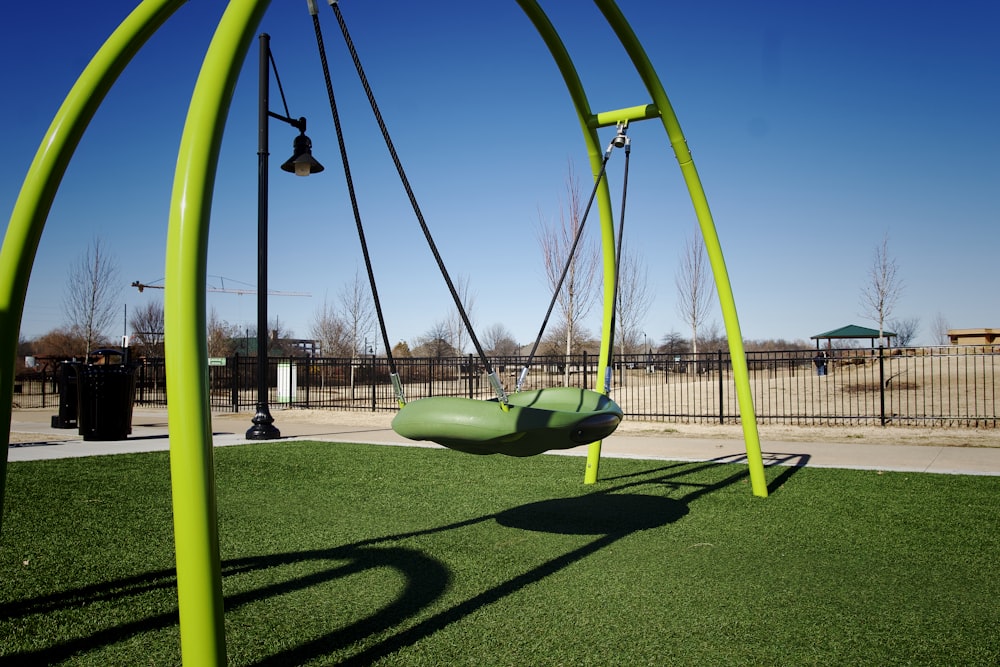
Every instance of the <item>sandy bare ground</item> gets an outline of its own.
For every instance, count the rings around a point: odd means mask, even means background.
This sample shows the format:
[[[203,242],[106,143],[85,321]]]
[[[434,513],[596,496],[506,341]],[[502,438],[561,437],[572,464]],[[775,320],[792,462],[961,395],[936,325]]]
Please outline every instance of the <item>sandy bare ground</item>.
[[[77,439],[78,435],[74,431],[69,435],[61,435],[30,433],[12,431],[10,434],[9,444],[28,443],[49,443],[62,442]]]

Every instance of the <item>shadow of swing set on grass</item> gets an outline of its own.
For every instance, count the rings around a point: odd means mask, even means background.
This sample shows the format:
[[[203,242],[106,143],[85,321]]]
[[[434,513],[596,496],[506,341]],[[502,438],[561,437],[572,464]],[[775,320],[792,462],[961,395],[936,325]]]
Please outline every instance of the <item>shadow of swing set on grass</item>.
[[[217,664],[226,663],[222,575],[219,549],[207,380],[205,266],[213,179],[227,111],[245,53],[269,3],[235,0],[229,4],[207,52],[191,100],[191,108],[180,144],[168,225],[164,296],[166,325],[172,333],[166,340],[167,382],[187,389],[173,394],[169,403],[174,523],[182,652],[186,659]],[[555,60],[576,110],[597,185],[595,192],[600,216],[604,274],[604,293],[599,380],[606,378],[613,334],[616,248],[609,189],[600,178],[602,150],[597,130],[644,120],[660,120],[666,133],[694,206],[714,275],[731,354],[753,494],[766,497],[767,490],[742,341],[735,305],[716,229],[690,151],[663,88],[638,39],[613,0],[594,1],[631,60],[651,99],[638,105],[593,113],[577,72],[555,28],[535,0],[517,0]],[[185,3],[181,0],[144,0],[106,41],[78,79],[45,136],[16,201],[0,254],[0,433],[9,434],[15,354],[28,281],[48,211],[76,145],[104,97],[126,65],[152,34]],[[598,481],[600,441],[590,444],[584,480],[589,484]],[[337,3],[330,3],[338,19],[342,19]],[[317,7],[309,7],[316,25]],[[0,481],[6,480],[6,456]]]
[[[233,664],[286,665],[333,659],[339,664],[370,664],[412,646],[454,624],[461,623],[539,583],[565,573],[571,567],[637,533],[664,529],[688,515],[697,499],[747,481],[748,471],[730,457],[702,463],[629,462],[630,471],[606,480],[607,488],[578,496],[541,500],[416,531],[365,538],[333,548],[287,551],[222,560],[227,622],[244,629],[236,633],[241,640],[231,648]],[[177,626],[177,611],[151,601],[150,596],[166,601],[177,584],[172,568],[111,579],[0,604],[0,629],[31,625],[37,616],[51,616],[50,623],[64,624],[57,619],[82,607],[114,606],[116,613],[105,617],[130,620],[91,623],[88,630],[72,628],[56,637],[9,644],[3,658],[33,664],[53,664],[76,657],[113,660],[116,650],[140,642],[151,656],[168,656],[174,645],[167,633]],[[454,540],[483,539],[475,548],[487,560],[495,556],[488,543],[534,541],[526,532],[557,536],[556,543],[532,552],[535,563],[511,563],[506,578],[484,577],[493,583],[481,589],[475,571],[432,555]],[[272,607],[301,594],[310,595],[302,610],[321,620],[322,631],[305,638],[269,623]],[[287,457],[297,463],[309,456],[307,448],[346,447],[357,456],[374,446],[300,442],[295,453],[279,453],[290,445],[260,445],[264,450],[224,455],[241,457],[239,464],[226,461],[227,469],[253,467],[252,458]],[[371,597],[361,605],[346,605],[344,598],[322,595],[325,586],[352,586],[379,583],[385,595],[367,589],[352,597]],[[432,466],[443,453],[433,450],[408,450],[406,454]],[[800,467],[786,466],[768,484],[772,491],[780,488]],[[278,634],[280,639],[266,638],[262,644],[244,643],[247,636]],[[89,569],[101,551],[80,556]],[[295,479],[275,480],[276,486],[295,486]],[[226,487],[241,483],[227,476],[222,481]],[[565,468],[571,463],[560,457],[553,464]],[[558,536],[567,536],[573,541],[561,547]],[[152,454],[145,461],[164,460],[161,454]],[[30,464],[21,464],[20,472],[31,474]],[[69,466],[70,461],[55,461],[52,465]],[[501,615],[510,613],[509,605],[502,605]],[[454,589],[475,591],[456,596]],[[257,511],[267,516],[266,502]],[[142,531],[141,520],[130,529]],[[779,463],[788,464],[792,457],[783,457]],[[144,463],[155,474],[158,466]],[[403,473],[402,464],[390,476]],[[402,494],[392,500],[405,504]]]

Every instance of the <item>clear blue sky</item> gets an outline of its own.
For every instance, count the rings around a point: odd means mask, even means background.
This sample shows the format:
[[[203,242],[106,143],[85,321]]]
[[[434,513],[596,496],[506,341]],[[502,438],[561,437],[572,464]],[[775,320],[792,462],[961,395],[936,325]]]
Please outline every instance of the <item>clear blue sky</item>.
[[[646,48],[680,119],[710,200],[732,281],[745,339],[798,339],[851,323],[868,325],[859,302],[876,245],[886,233],[905,288],[893,316],[921,319],[920,342],[933,343],[932,321],[940,314],[952,328],[1000,327],[1000,306],[995,271],[1000,242],[1000,5],[993,0],[841,2],[619,2]],[[451,274],[471,282],[477,330],[501,322],[524,344],[536,333],[549,298],[535,233],[540,219],[558,216],[570,162],[586,176],[584,147],[567,93],[540,39],[515,2],[342,0],[341,6],[412,185]],[[49,218],[30,284],[21,334],[33,337],[59,325],[66,272],[95,235],[101,236],[120,261],[123,310],[163,296],[161,291],[136,292],[128,283],[162,280],[169,197],[178,142],[194,79],[224,3],[200,1],[183,6],[131,64],[93,121],[63,181]],[[292,116],[307,116],[315,154],[328,170],[303,180],[277,170],[290,153],[294,129],[271,122],[270,289],[312,293],[311,297],[271,297],[269,310],[300,337],[308,337],[312,316],[363,268],[311,25],[304,0],[272,3],[260,29],[268,32]],[[450,302],[363,98],[331,11],[321,2],[321,18],[355,179],[392,341],[417,339],[451,312]],[[92,54],[136,1],[57,2],[5,4],[0,56],[4,102],[0,107],[0,213],[8,217],[33,154],[61,101]],[[685,328],[675,311],[674,275],[684,241],[697,223],[660,124],[634,123],[626,237],[645,262],[655,299],[642,327],[651,340]],[[256,283],[256,41],[236,90],[222,152],[211,226],[208,273],[240,288]],[[586,2],[543,2],[571,52],[596,111],[650,102],[598,12]],[[255,297],[211,293],[207,300],[220,318],[241,325],[255,323]],[[614,171],[612,197],[617,201],[620,182]],[[282,111],[274,85],[271,110]]]

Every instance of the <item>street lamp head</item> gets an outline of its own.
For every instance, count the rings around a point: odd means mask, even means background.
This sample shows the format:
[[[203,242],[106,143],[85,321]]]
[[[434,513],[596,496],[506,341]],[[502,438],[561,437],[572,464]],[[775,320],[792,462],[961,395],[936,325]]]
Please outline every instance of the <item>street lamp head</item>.
[[[304,131],[300,131],[300,133],[295,139],[293,143],[293,156],[280,166],[282,170],[288,172],[293,173],[298,176],[307,176],[314,173],[322,172],[324,168],[320,163],[313,158],[311,153],[312,143],[308,136],[305,135]]]

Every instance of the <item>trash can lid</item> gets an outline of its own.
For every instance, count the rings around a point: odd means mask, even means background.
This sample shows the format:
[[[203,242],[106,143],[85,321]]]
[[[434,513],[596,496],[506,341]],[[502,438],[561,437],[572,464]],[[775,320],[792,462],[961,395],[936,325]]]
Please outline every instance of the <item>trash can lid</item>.
[[[112,359],[114,359],[120,363],[124,356],[122,352],[118,350],[109,348],[104,348],[96,350],[92,350],[87,360],[92,364],[96,361],[100,365],[112,365]]]

